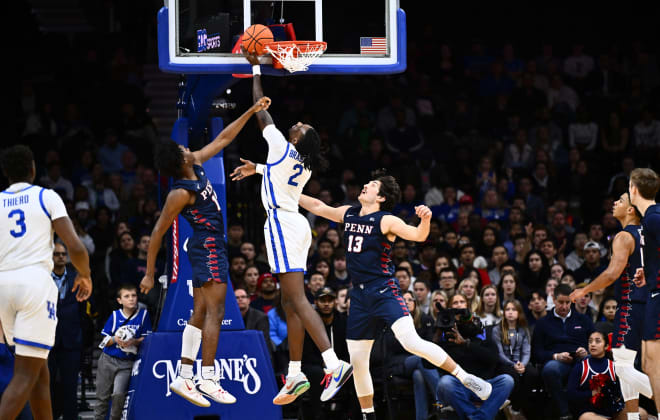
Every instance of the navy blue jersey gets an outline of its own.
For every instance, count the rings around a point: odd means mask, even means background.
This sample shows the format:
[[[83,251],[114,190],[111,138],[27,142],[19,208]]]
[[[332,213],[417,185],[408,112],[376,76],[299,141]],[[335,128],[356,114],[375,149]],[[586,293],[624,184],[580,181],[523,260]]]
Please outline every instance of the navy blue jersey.
[[[198,180],[191,180],[179,179],[174,182],[172,189],[181,188],[195,193],[196,199],[194,205],[185,206],[181,214],[188,222],[191,226],[194,233],[203,233],[220,234],[224,239],[224,232],[223,219],[220,206],[215,192],[202,167],[194,164],[193,168]]]
[[[381,231],[381,218],[392,213],[380,211],[360,216],[361,206],[356,206],[348,209],[344,216],[344,231],[343,240],[346,251],[347,269],[354,283],[365,283],[373,280],[393,277],[394,268],[391,258],[391,253],[393,244]]]
[[[620,304],[623,302],[646,302],[648,295],[648,287],[644,286],[640,288],[635,286],[633,280],[636,270],[642,266],[641,245],[643,241],[642,236],[643,228],[639,225],[629,225],[624,228],[624,231],[630,234],[634,238],[635,244],[634,252],[629,256],[627,264],[619,279],[615,282],[614,295]]]
[[[643,260],[645,272],[646,282],[650,290],[654,290],[658,288],[658,278],[660,275],[660,204],[654,204],[646,210],[642,223],[644,235],[644,242],[642,243],[643,255]]]

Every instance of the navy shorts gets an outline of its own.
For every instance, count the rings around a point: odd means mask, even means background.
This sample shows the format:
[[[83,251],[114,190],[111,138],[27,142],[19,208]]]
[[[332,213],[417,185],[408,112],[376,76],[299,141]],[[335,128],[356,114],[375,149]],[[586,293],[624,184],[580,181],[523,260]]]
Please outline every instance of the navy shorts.
[[[617,348],[624,344],[627,349],[641,351],[641,343],[643,330],[645,311],[645,304],[636,302],[625,301],[620,303],[615,316],[614,325],[614,331],[612,341],[612,347]]]
[[[353,340],[373,340],[384,323],[389,327],[397,320],[409,314],[406,304],[401,295],[399,286],[395,279],[384,279],[381,281],[377,280],[366,283],[356,283],[350,292],[350,305],[346,338]]]
[[[228,261],[226,247],[223,238],[219,236],[203,235],[194,234],[190,239],[188,245],[188,258],[191,265],[192,273],[192,284],[194,288],[198,288],[208,281],[214,281],[220,283],[227,283]]]
[[[644,333],[642,339],[645,340],[660,340],[660,289],[655,289],[650,292],[648,302],[647,300],[644,322]]]

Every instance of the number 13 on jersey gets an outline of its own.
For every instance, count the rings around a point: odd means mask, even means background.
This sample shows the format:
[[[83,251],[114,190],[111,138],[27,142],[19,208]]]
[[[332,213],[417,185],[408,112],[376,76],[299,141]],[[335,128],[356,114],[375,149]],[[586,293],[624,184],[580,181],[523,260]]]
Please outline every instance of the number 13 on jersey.
[[[361,236],[353,235],[349,235],[348,242],[348,247],[347,251],[350,252],[356,253],[360,253],[362,249],[362,246],[364,238]]]

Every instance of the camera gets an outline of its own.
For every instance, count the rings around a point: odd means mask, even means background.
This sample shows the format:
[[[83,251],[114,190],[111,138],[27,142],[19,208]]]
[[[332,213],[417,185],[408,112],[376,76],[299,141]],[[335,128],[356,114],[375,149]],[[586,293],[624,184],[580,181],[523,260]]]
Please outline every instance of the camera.
[[[444,334],[445,338],[449,339],[453,337],[453,330],[455,326],[464,338],[473,338],[482,332],[483,328],[480,318],[475,316],[467,309],[463,309],[451,308],[447,309],[443,308],[436,302],[436,307],[438,310],[438,316],[436,321],[435,328]]]

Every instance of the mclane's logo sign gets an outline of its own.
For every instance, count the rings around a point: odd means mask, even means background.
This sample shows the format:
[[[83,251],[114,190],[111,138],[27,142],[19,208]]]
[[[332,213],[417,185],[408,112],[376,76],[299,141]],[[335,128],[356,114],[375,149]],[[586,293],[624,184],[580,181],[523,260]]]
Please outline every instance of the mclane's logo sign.
[[[242,358],[218,359],[215,360],[215,368],[216,372],[220,372],[220,379],[226,379],[242,383],[245,392],[251,395],[255,394],[261,389],[261,378],[256,370],[257,364],[257,359],[249,357],[244,354]],[[168,397],[172,394],[169,388],[171,383],[175,378],[180,366],[180,359],[174,365],[172,360],[158,360],[153,364],[152,373],[156,379],[161,379],[166,378],[165,390],[166,390],[165,396]],[[201,373],[201,361],[199,358],[196,362],[196,371]]]

